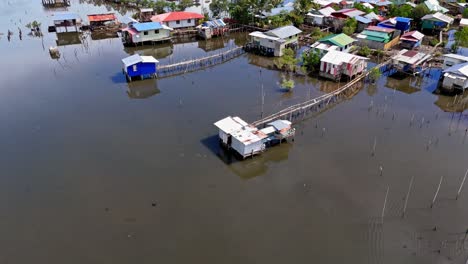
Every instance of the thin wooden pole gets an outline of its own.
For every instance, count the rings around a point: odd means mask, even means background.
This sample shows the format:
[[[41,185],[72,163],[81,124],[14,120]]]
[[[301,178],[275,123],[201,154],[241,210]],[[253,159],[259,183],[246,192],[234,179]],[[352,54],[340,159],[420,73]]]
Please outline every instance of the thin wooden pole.
[[[460,195],[464,184],[468,174],[468,168],[463,179],[460,185],[459,189],[457,193],[456,199],[457,201]]]
[[[373,147],[372,151],[371,156],[375,156],[376,146],[377,142],[377,138],[375,136],[374,141]]]
[[[405,200],[403,211],[402,217],[404,217],[406,213],[407,206],[409,197],[412,187],[414,179],[414,174],[411,178],[408,189]]]
[[[440,189],[444,176],[442,175],[440,179],[440,181],[436,191],[430,207],[430,208],[434,208],[433,207],[437,198],[438,194],[440,190]]]
[[[385,213],[386,206],[389,190],[389,186],[387,186],[387,190],[386,193],[383,207],[381,217],[382,223],[383,225],[383,221]]]

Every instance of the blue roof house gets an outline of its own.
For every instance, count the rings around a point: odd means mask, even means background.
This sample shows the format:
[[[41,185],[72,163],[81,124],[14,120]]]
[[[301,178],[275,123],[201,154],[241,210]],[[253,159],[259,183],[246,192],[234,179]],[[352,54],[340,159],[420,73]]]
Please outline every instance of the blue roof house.
[[[124,66],[123,71],[128,81],[132,81],[133,77],[140,77],[141,79],[148,78],[153,78],[156,76],[157,68],[158,61],[154,57],[150,56],[141,56],[138,54],[136,54],[123,59],[122,60]]]
[[[411,26],[411,20],[413,19],[402,17],[394,17],[396,18],[391,18],[387,20],[383,21],[379,23],[378,24],[379,27],[388,28],[399,30],[400,30],[402,34],[409,31],[409,30]]]
[[[146,42],[156,42],[165,41],[171,39],[171,35],[170,33],[173,29],[169,27],[158,22],[145,22],[143,23],[132,23],[126,28],[122,30],[122,39],[123,43],[127,45],[132,44],[137,45],[135,44]]]

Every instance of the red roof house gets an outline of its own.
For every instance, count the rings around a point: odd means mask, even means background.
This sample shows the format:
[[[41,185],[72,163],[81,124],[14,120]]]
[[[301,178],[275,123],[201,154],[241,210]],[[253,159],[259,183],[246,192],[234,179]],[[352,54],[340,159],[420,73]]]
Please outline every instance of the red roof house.
[[[204,16],[200,14],[191,12],[168,12],[170,13],[166,13],[153,16],[151,19],[154,22],[160,22],[172,28],[179,28],[194,27],[198,25],[199,20],[204,18]]]

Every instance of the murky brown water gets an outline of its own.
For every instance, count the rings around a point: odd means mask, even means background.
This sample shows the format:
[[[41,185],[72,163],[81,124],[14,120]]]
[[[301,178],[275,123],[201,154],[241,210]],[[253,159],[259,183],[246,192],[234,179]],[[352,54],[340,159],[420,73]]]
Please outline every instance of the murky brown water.
[[[246,55],[219,66],[177,77],[126,84],[121,73],[121,58],[135,52],[156,56],[163,64],[198,56],[237,44],[238,36],[207,43],[199,42],[125,49],[118,38],[61,46],[62,58],[57,61],[50,58],[47,48],[56,45],[56,33],[46,33],[43,40],[26,36],[20,42],[16,28],[30,20],[41,20],[45,28],[52,12],[31,1],[0,1],[0,32],[15,31],[10,43],[5,36],[0,36],[0,84],[0,167],[0,263],[316,263],[465,263],[467,256],[466,245],[461,244],[468,225],[468,188],[464,190],[459,200],[454,199],[468,164],[467,113],[445,111],[462,110],[453,97],[431,94],[435,77],[417,78],[382,78],[376,85],[366,85],[359,94],[321,114],[296,125],[298,134],[294,143],[281,145],[256,158],[240,162],[227,158],[216,144],[216,130],[211,123],[228,115],[238,115],[251,122],[261,115],[261,83],[266,91],[265,114],[336,88],[336,84],[297,77],[294,93],[283,93],[278,87],[282,74],[267,69],[268,60]],[[97,7],[72,1],[70,9],[84,16],[89,12],[105,12],[106,6]],[[405,218],[401,216],[411,176],[415,177]],[[445,176],[434,209],[429,208],[441,176]],[[387,186],[389,190],[384,219],[381,218]],[[375,139],[377,143],[375,157],[370,156]]]

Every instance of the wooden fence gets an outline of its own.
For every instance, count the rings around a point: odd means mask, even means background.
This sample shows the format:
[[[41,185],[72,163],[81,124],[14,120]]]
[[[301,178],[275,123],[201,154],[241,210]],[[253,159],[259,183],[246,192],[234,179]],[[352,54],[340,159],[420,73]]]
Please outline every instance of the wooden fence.
[[[162,78],[177,75],[195,71],[223,63],[235,58],[245,53],[243,47],[236,47],[236,48],[217,54],[206,57],[190,60],[168,65],[164,65],[158,66],[156,75],[158,78]]]

